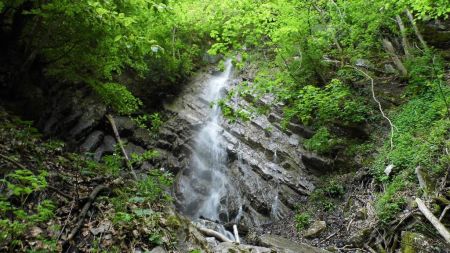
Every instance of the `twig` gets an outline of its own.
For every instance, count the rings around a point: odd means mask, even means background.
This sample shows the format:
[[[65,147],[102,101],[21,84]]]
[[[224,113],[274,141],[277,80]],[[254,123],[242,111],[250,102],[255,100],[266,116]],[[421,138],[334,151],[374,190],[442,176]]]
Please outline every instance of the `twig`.
[[[27,170],[27,168],[25,166],[18,162],[14,160],[9,157],[2,154],[0,154],[0,158],[2,158],[7,161],[15,165],[21,169],[23,170]]]
[[[129,169],[135,180],[137,180],[137,176],[134,170],[130,160],[122,143],[120,136],[113,118],[110,114],[107,114],[106,117],[110,123],[117,141],[120,147],[124,157],[126,161],[126,163]]]
[[[319,242],[319,244],[321,244],[326,241],[328,240],[339,233],[342,229],[342,227],[336,231],[324,239]]]
[[[439,218],[439,221],[441,221],[445,215],[448,210],[450,209],[450,205],[447,205],[444,209]]]
[[[352,68],[361,73],[368,78],[371,82],[371,89],[373,100],[378,104],[379,110],[384,118],[387,120],[390,126],[391,131],[390,144],[391,150],[393,149],[394,145],[393,146],[394,129],[396,129],[395,125],[392,122],[385,114],[382,108],[382,106],[380,102],[376,97],[374,89],[374,81],[372,77],[370,76],[365,72],[360,69],[353,66],[347,65],[347,66]]]
[[[100,192],[109,188],[105,185],[100,185],[95,188],[94,189],[89,196],[88,200],[83,207],[78,217],[78,221],[76,225],[68,236],[66,242],[72,240],[79,230],[83,224],[87,212],[97,196]]]
[[[75,204],[75,203],[73,200],[71,207],[71,208],[68,215],[67,219],[66,219],[62,228],[58,236],[56,241],[58,241],[60,238],[70,218],[73,210],[73,208]]]
[[[446,227],[435,217],[420,198],[416,198],[415,200],[418,205],[418,208],[436,229],[439,233],[445,240],[446,242],[450,244],[450,233]]]

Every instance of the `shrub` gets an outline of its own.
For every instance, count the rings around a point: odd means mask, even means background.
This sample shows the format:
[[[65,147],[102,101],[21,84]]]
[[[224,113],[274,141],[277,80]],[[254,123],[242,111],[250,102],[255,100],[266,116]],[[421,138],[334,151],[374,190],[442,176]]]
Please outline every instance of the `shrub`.
[[[301,231],[304,229],[308,228],[311,222],[311,218],[309,214],[307,213],[299,213],[294,216],[297,231]]]
[[[314,151],[320,154],[325,154],[330,153],[333,149],[337,145],[343,142],[344,141],[339,138],[338,138],[330,133],[326,127],[320,127],[312,137],[304,142],[305,147],[309,150]]]

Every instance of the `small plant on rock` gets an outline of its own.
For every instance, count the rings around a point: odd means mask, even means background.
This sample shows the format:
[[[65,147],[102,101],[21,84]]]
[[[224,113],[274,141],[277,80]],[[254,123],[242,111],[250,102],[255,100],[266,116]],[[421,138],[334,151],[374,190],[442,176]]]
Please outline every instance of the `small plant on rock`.
[[[309,227],[309,226],[311,222],[311,218],[309,214],[307,213],[297,213],[294,218],[295,220],[296,228],[299,232]]]

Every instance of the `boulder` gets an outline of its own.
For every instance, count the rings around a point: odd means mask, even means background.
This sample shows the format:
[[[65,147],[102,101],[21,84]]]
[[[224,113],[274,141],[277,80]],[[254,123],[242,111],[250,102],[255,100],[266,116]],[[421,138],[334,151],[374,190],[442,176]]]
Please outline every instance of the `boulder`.
[[[104,134],[103,132],[99,131],[94,131],[85,139],[83,143],[80,147],[80,151],[84,153],[85,152],[91,152],[95,150],[100,144],[101,140],[102,141]]]
[[[326,222],[324,221],[315,221],[314,223],[310,225],[310,227],[303,233],[304,237],[309,238],[314,238],[319,236],[326,228]]]

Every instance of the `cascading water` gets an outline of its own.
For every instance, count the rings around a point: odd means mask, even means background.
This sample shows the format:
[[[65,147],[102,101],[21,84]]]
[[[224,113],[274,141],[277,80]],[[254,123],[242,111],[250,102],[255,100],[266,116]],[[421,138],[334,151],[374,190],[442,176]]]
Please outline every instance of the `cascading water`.
[[[202,127],[195,137],[195,142],[194,149],[192,154],[190,166],[183,172],[184,176],[180,178],[181,194],[182,196],[181,201],[182,211],[193,218],[204,218],[215,221],[225,221],[228,217],[226,199],[229,185],[226,164],[227,156],[222,135],[221,136],[222,129],[220,125],[221,115],[220,108],[215,102],[221,98],[223,89],[227,86],[232,72],[232,65],[230,60],[225,61],[225,70],[218,75],[211,77],[208,81],[202,96],[206,101],[212,104],[209,114]]]

